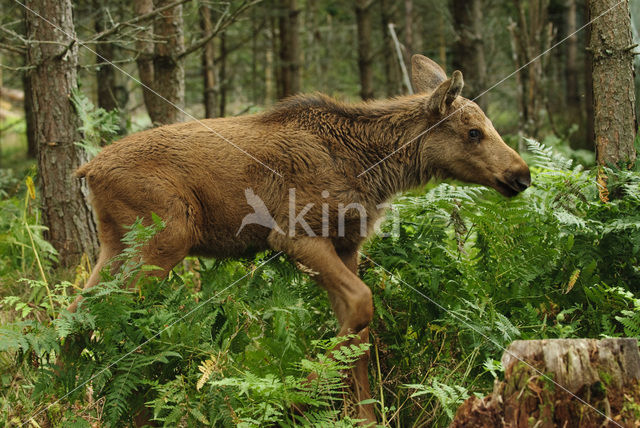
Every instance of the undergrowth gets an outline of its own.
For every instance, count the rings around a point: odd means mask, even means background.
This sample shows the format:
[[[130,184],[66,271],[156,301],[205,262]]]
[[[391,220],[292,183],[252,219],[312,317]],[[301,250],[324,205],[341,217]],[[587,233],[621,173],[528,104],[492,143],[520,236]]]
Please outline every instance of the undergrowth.
[[[188,259],[164,281],[137,275],[148,268],[135,262],[138,247],[164,225],[158,218],[150,228],[135,223],[127,235],[126,263],[116,274],[103,273],[103,282],[87,294],[77,313],[71,314],[64,309],[74,299],[73,282],[52,284],[36,275],[1,301],[6,318],[0,327],[0,422],[4,426],[19,425],[31,418],[42,426],[88,426],[97,421],[106,426],[128,425],[145,403],[156,423],[167,426],[354,426],[353,402],[344,406],[345,371],[366,349],[343,347],[336,360],[325,357],[339,342],[333,336],[337,328],[324,292],[280,255],[264,253],[251,260],[224,261]],[[379,422],[394,426],[446,426],[462,401],[473,394],[486,394],[501,371],[499,360],[505,346],[515,339],[640,336],[640,173],[606,170],[589,172],[541,144],[529,142],[534,186],[510,201],[487,188],[442,184],[395,201],[401,220],[398,236],[375,236],[364,249],[359,274],[374,291],[375,316],[372,328],[370,375]],[[2,233],[16,237],[3,243],[4,273],[37,263],[34,256],[40,253],[47,274],[53,254],[41,241],[37,214],[23,210],[28,197],[2,200]],[[307,408],[303,415],[295,411],[293,404]],[[134,288],[121,287],[134,281]]]

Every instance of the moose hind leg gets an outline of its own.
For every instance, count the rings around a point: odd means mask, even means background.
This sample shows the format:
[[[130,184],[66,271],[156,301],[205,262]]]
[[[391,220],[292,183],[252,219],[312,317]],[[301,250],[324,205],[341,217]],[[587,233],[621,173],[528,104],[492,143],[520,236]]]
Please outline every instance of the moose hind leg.
[[[371,398],[370,385],[368,375],[368,368],[370,357],[370,351],[368,348],[359,360],[358,359],[351,371],[351,375],[354,382],[354,391],[357,402],[361,402]],[[355,249],[338,252],[339,257],[347,268],[357,276],[359,253],[357,246]],[[375,421],[375,416],[373,404],[359,405],[358,414],[358,418],[368,421]],[[359,338],[353,340],[351,343],[356,345],[369,343],[369,327],[366,327],[358,333]]]

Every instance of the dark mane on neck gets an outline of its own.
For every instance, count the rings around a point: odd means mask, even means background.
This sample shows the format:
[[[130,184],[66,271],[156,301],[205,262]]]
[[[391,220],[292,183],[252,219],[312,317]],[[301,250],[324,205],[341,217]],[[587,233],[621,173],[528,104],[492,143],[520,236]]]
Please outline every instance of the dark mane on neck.
[[[266,121],[291,121],[316,114],[327,115],[352,121],[358,121],[377,120],[399,116],[411,115],[423,98],[414,96],[396,98],[385,100],[362,102],[355,104],[347,104],[320,93],[291,96],[281,101],[268,111],[262,114],[261,118]]]

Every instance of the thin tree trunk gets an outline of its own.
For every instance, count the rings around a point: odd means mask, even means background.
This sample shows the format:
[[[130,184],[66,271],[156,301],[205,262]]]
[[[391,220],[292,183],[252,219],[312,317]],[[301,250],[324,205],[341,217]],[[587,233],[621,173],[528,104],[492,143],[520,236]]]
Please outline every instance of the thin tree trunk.
[[[594,103],[596,150],[597,161],[601,165],[611,164],[629,168],[634,164],[636,157],[634,142],[637,126],[635,112],[635,99],[633,69],[633,55],[631,48],[633,42],[631,34],[631,21],[628,0],[623,0],[621,4],[618,0],[590,0],[589,5],[591,17],[602,16],[593,22],[590,43],[590,49],[593,56],[593,87]]]
[[[595,152],[594,108],[593,97],[593,60],[591,52],[586,48],[584,59],[585,87],[585,101],[584,101],[586,117],[586,140],[583,146]],[[585,47],[588,47],[591,37],[591,25],[588,25],[585,31]],[[585,18],[588,23],[590,21],[588,1],[590,0],[585,0],[583,5],[584,7]]]
[[[438,49],[439,63],[445,72],[447,71],[446,43],[445,32],[445,24],[444,17],[440,13],[438,16]]]
[[[404,0],[405,24],[405,31],[404,35],[405,45],[409,58],[414,52],[414,42],[413,19],[413,0]]]
[[[270,104],[279,94],[279,87],[278,74],[279,68],[276,61],[274,61],[275,52],[277,52],[277,40],[275,19],[272,16],[269,20],[268,25],[269,44],[265,50],[265,101]]]
[[[300,11],[296,0],[288,0],[288,4],[289,46],[289,54],[290,52],[289,64],[291,80],[291,93],[295,94],[301,91],[301,60],[300,37],[300,33],[299,29],[300,25]]]
[[[59,263],[64,266],[72,266],[78,263],[84,252],[93,259],[97,252],[97,234],[93,215],[86,201],[87,189],[84,182],[73,177],[71,172],[87,160],[85,154],[75,143],[81,139],[78,129],[79,121],[70,99],[71,91],[77,88],[77,43],[71,43],[75,38],[71,0],[39,0],[26,2],[27,8],[42,16],[46,16],[59,30],[46,23],[38,16],[29,10],[24,11],[28,39],[36,41],[51,41],[56,43],[29,43],[27,51],[27,65],[34,67],[30,72],[30,94],[35,122],[35,139],[38,145],[38,166],[43,220],[48,229],[46,236],[59,253]]]
[[[37,150],[38,146],[36,137],[35,120],[33,109],[33,101],[31,96],[32,92],[31,85],[31,77],[29,72],[25,72],[22,77],[23,77],[24,106],[26,127],[26,134],[28,147],[27,148],[27,156],[33,159],[37,157]]]
[[[183,21],[182,14],[182,4],[162,12],[155,22],[154,29],[155,36],[164,43],[155,43],[155,52],[153,60],[154,74],[154,89],[166,99],[156,104],[157,110],[153,112],[151,119],[154,123],[165,124],[173,123],[183,120],[183,115],[180,109],[184,108],[184,60],[178,56],[184,51]],[[161,7],[172,2],[171,0],[158,0],[155,7]]]
[[[371,8],[373,2],[370,0],[356,0],[356,19],[357,27],[358,61],[361,89],[360,94],[363,101],[374,98],[373,85],[372,54],[371,44],[372,40],[372,31]]]
[[[227,63],[226,33],[222,32],[219,37],[220,41],[220,49],[219,72],[219,89],[220,93],[219,106],[219,113],[220,117],[224,117],[226,113],[226,102],[228,85],[226,69]]]
[[[98,106],[108,111],[115,110],[118,106],[116,95],[116,86],[115,71],[112,65],[103,63],[108,62],[114,61],[114,46],[110,43],[98,43],[96,46],[96,63],[98,64],[96,73],[97,89],[97,102]],[[94,6],[97,10],[97,14],[94,25],[96,33],[99,33],[106,29],[107,16],[105,10],[100,1],[94,0]]]
[[[203,93],[203,101],[205,109],[205,118],[211,118],[216,117],[216,101],[217,95],[215,73],[215,50],[214,39],[212,39],[204,45],[202,52]],[[209,7],[203,4],[200,8],[201,24],[204,36],[210,35],[213,30],[211,19],[211,11]]]
[[[401,93],[399,73],[399,67],[396,60],[395,48],[393,40],[390,34],[388,24],[395,22],[396,2],[389,0],[380,0],[381,26],[383,37],[383,59],[385,78],[386,97],[390,97],[395,96]]]
[[[299,30],[299,11],[295,0],[280,0],[278,14],[279,42],[279,57],[277,77],[278,81],[278,98],[282,98],[293,95],[300,91],[300,53]]]
[[[512,39],[513,55],[516,67],[521,70],[517,75],[520,130],[524,135],[536,137],[540,128],[542,118],[541,113],[545,104],[544,88],[542,84],[545,65],[545,57],[532,62],[538,55],[547,50],[550,45],[552,31],[552,27],[548,20],[548,0],[530,0],[526,6],[521,0],[515,0],[518,13],[518,21],[510,23],[509,28]]]
[[[136,41],[136,48],[140,53],[136,61],[138,70],[139,79],[143,85],[142,89],[144,102],[148,113],[152,121],[158,108],[155,105],[164,101],[153,93],[154,82],[153,54],[154,56],[153,29],[151,25],[147,25],[139,34]],[[153,0],[134,0],[134,12],[137,17],[152,12],[153,8]]]
[[[452,62],[453,68],[461,70],[464,74],[466,98],[474,99],[486,89],[486,66],[483,39],[483,0],[452,0],[451,5],[455,31],[458,37],[453,47],[453,55]],[[485,110],[488,105],[488,93],[475,100]]]
[[[572,134],[570,142],[574,148],[585,148],[586,138],[585,139],[586,132],[584,124],[584,112],[582,105],[579,88],[579,81],[580,67],[578,61],[579,39],[577,34],[569,37],[566,43],[565,71],[567,112],[569,116],[570,124],[574,124],[578,125],[578,131]],[[577,0],[568,0],[566,14],[566,35],[572,35],[577,29]]]

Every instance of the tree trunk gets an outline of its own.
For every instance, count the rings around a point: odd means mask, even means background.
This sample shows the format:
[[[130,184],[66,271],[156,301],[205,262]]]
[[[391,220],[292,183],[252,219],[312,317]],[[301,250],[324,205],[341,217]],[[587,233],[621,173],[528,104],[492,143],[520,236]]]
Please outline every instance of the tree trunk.
[[[71,0],[39,0],[27,2],[27,8],[48,19],[63,31],[57,30],[31,11],[25,10],[25,22],[29,41],[50,41],[55,43],[29,43],[27,51],[27,65],[34,67],[30,72],[30,94],[35,122],[35,137],[38,147],[38,168],[43,220],[48,229],[46,236],[59,253],[59,263],[64,266],[72,266],[78,263],[83,253],[94,259],[97,252],[97,234],[92,212],[86,202],[87,190],[84,182],[73,177],[72,172],[86,160],[85,153],[74,143],[81,139],[78,129],[80,123],[70,100],[71,91],[77,88],[76,72],[78,43],[71,43],[75,38]]]
[[[358,61],[361,89],[360,94],[363,101],[374,98],[373,85],[372,54],[371,44],[372,40],[372,29],[371,10],[372,0],[356,0],[355,4],[357,29]]]
[[[298,8],[296,0],[288,0],[288,7],[289,33],[289,54],[290,52],[289,64],[291,79],[291,88],[292,94],[300,93],[301,87],[301,58],[299,22],[300,9]]]
[[[154,75],[154,89],[166,99],[154,105],[156,109],[153,113],[149,112],[154,123],[165,124],[173,123],[183,120],[183,113],[179,110],[184,108],[184,60],[179,56],[184,50],[183,21],[181,4],[170,9],[163,11],[155,21],[154,30],[155,35],[162,43],[156,43],[153,61]],[[156,3],[157,9],[172,2],[172,0],[159,0]]]
[[[389,0],[380,0],[381,24],[381,28],[383,36],[383,58],[385,81],[386,96],[390,97],[398,95],[402,93],[399,65],[395,59],[396,57],[394,42],[390,34],[388,24],[395,22],[396,2]]]
[[[149,23],[139,34],[136,40],[136,48],[140,53],[136,61],[140,80],[143,85],[142,88],[144,102],[148,113],[152,121],[158,108],[154,105],[164,102],[163,100],[153,93],[154,81],[153,55],[154,53],[153,30]],[[134,0],[134,15],[139,16],[152,12],[153,8],[153,0]]]
[[[619,0],[589,0],[590,16],[597,17],[604,14],[592,24],[590,43],[590,50],[593,56],[593,85],[596,152],[597,161],[601,165],[614,165],[630,169],[635,162],[636,156],[634,141],[637,128],[635,112],[635,99],[633,69],[631,22],[628,0],[619,3]]]
[[[280,0],[280,4],[278,16],[279,40],[279,58],[277,75],[278,83],[278,98],[282,98],[293,95],[300,91],[300,53],[299,30],[299,10],[297,6],[296,0]]]
[[[640,399],[640,357],[636,338],[599,339],[555,339],[512,342],[503,355],[502,364],[505,370],[505,381],[495,383],[493,393],[483,399],[471,397],[459,408],[450,428],[466,427],[492,428],[497,427],[523,428],[528,427],[548,428],[555,427],[580,428],[624,426],[636,426],[637,419],[634,409],[627,403],[638,403]]]
[[[581,106],[578,85],[578,34],[573,34],[577,28],[577,7],[576,0],[567,0],[566,21],[566,33],[569,37],[566,42],[566,65],[565,69],[566,75],[566,99],[569,115],[574,118],[578,117],[581,110]]]
[[[584,146],[590,150],[595,151],[594,111],[593,94],[593,59],[590,51],[586,50],[584,58],[584,62],[585,82],[584,81],[585,99],[584,101],[586,117],[586,140]],[[589,9],[588,4],[590,0],[585,0],[583,4],[586,22],[590,22]],[[591,25],[588,25],[585,30],[586,47],[589,45],[591,36]]]
[[[226,69],[227,62],[226,33],[222,32],[219,37],[220,41],[220,49],[219,72],[219,90],[220,94],[219,105],[219,116],[224,117],[226,113],[226,102],[228,85]]]
[[[486,89],[486,66],[483,39],[483,7],[482,0],[453,0],[451,4],[455,33],[459,36],[453,47],[453,68],[461,70],[464,74],[466,98],[474,99]],[[483,95],[475,101],[484,111],[488,105],[488,93]]]
[[[215,50],[214,39],[212,39],[204,45],[202,52],[203,95],[203,101],[205,109],[205,118],[216,118],[216,99],[217,95],[215,73]],[[213,30],[213,26],[211,20],[211,11],[209,7],[203,4],[200,8],[201,24],[204,36],[211,34]]]
[[[413,0],[404,0],[405,24],[405,30],[404,35],[405,45],[409,59],[415,52],[414,49],[414,42],[413,19]]]
[[[32,92],[31,87],[31,77],[28,71],[23,74],[23,85],[24,99],[23,101],[24,105],[26,129],[27,145],[28,143],[27,156],[32,159],[37,158],[37,149],[38,145],[36,139],[35,119],[33,109],[33,101],[31,96]]]
[[[115,71],[112,65],[104,63],[107,62],[113,62],[114,58],[114,46],[110,43],[98,43],[95,48],[97,54],[96,58],[97,68],[96,76],[97,86],[97,106],[109,111],[116,109],[118,106],[116,95],[116,88]],[[94,25],[96,33],[99,33],[106,29],[107,16],[105,7],[98,0],[94,0],[94,6],[97,12]]]
[[[531,61],[549,48],[552,34],[552,27],[548,20],[548,0],[530,0],[525,7],[523,0],[515,0],[518,13],[517,22],[510,22],[509,29],[511,36],[514,61],[517,68],[522,70],[516,76],[518,88],[518,97],[520,126],[520,133],[527,136],[536,137],[540,128],[542,119],[541,113],[545,104],[545,95],[542,83],[544,75],[545,57],[540,58],[535,61]]]

